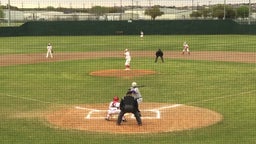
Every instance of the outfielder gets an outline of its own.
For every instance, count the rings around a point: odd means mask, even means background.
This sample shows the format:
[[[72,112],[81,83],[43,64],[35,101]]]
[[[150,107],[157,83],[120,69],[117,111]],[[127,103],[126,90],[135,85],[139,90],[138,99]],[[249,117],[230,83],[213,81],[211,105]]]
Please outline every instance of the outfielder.
[[[114,100],[109,103],[109,109],[107,111],[107,115],[105,119],[105,120],[109,120],[108,121],[112,118],[113,115],[117,115],[121,112],[120,107],[119,97],[118,96],[114,96],[113,99]],[[125,121],[125,117],[124,116],[122,120]]]
[[[128,49],[125,49],[125,53],[124,53],[126,61],[125,62],[125,70],[130,70],[130,64],[131,58],[130,53]]]
[[[140,33],[140,37],[143,38],[144,36],[144,32],[142,30]]]
[[[47,51],[46,58],[48,58],[49,54],[51,58],[53,58],[53,54],[52,53],[53,49],[51,44],[49,42],[47,46]]]
[[[183,49],[182,53],[183,55],[186,51],[189,55],[190,54],[189,47],[189,46],[186,41],[185,43],[184,41],[183,45]]]

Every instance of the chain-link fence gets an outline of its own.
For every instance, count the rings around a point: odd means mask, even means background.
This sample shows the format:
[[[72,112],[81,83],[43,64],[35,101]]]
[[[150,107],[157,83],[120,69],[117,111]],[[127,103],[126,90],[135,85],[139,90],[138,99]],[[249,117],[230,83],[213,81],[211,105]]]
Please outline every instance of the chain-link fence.
[[[256,0],[78,0],[74,1],[70,0],[41,1],[27,0],[1,0],[0,17],[1,26],[16,26],[28,21],[76,21],[97,20],[106,21],[137,20],[162,20],[201,19],[232,19],[243,24],[254,24],[256,17]]]

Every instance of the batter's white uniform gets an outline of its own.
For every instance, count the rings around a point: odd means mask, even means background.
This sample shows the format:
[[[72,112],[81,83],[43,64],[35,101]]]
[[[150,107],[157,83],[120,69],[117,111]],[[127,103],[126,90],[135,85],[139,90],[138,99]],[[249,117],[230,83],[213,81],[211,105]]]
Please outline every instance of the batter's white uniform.
[[[47,46],[47,51],[46,58],[48,58],[49,54],[51,58],[53,58],[52,49],[52,45],[49,43]]]
[[[124,54],[125,56],[126,61],[125,62],[125,70],[130,70],[130,63],[131,59],[130,52],[129,53],[128,49],[126,49]]]
[[[130,87],[130,89],[133,93],[132,94],[133,96],[137,101],[139,105],[143,100],[143,99],[138,87]]]
[[[112,116],[116,114],[117,115],[121,112],[120,107],[120,102],[114,101],[113,101],[109,103],[109,108],[107,112],[107,115],[105,119],[108,120],[109,120],[113,117]]]

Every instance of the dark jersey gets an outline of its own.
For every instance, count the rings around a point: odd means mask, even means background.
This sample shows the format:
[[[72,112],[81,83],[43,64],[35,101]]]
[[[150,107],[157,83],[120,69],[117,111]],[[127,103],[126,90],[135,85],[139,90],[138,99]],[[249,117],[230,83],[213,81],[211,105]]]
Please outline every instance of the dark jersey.
[[[156,53],[156,56],[163,56],[163,52],[160,50],[159,49]]]
[[[138,111],[138,104],[136,100],[135,101],[134,97],[130,96],[125,96],[121,101],[120,106],[121,110],[129,112]]]

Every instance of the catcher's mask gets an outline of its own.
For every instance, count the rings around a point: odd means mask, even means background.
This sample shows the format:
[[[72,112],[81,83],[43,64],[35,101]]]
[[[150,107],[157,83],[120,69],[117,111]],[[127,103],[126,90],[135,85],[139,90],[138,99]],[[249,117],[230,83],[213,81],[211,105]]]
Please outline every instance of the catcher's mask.
[[[118,96],[114,96],[113,99],[113,101],[119,101],[119,97]]]

